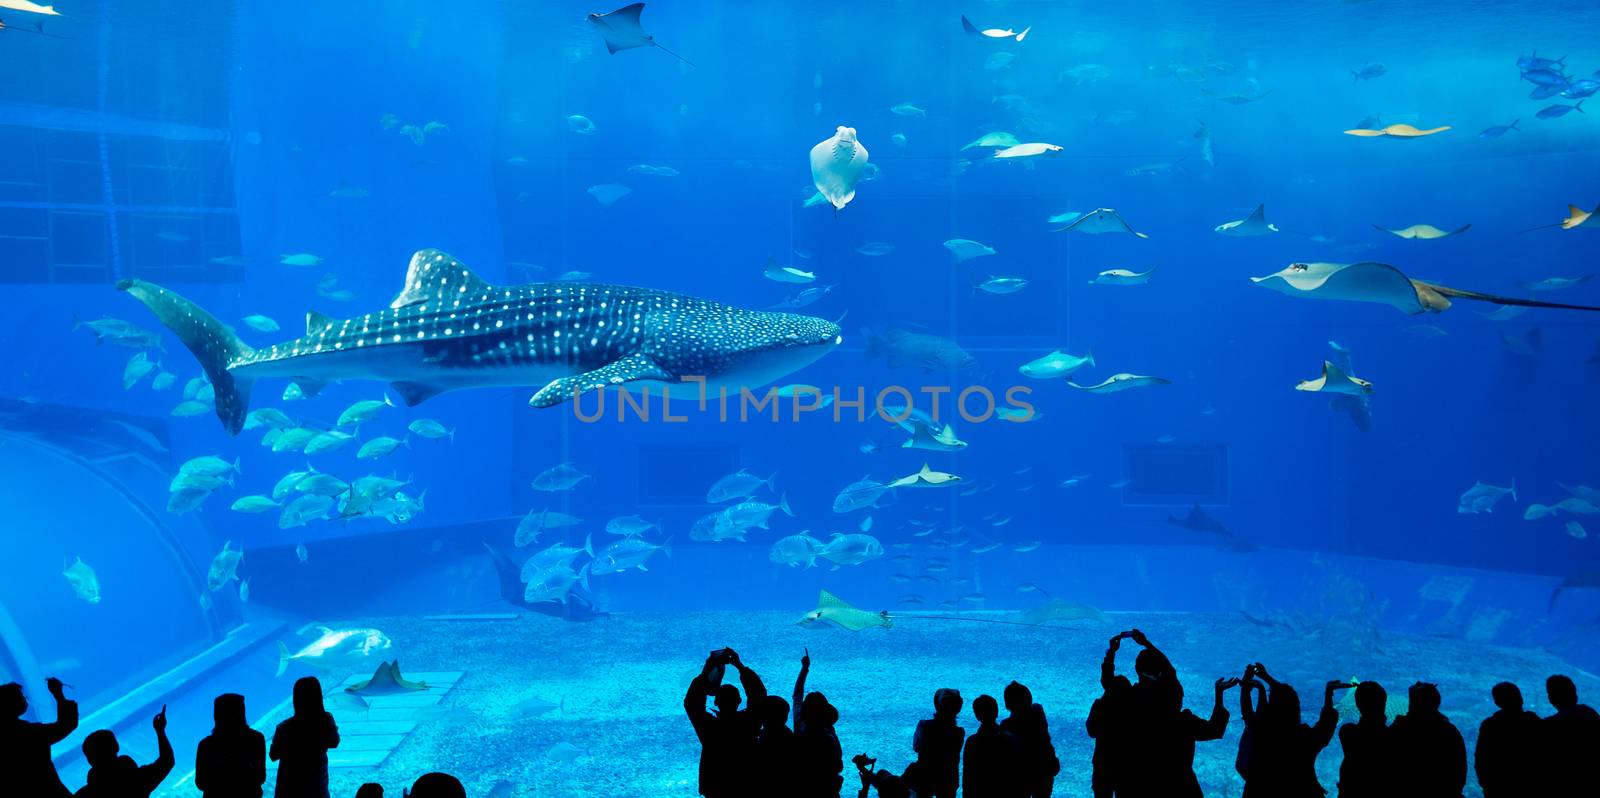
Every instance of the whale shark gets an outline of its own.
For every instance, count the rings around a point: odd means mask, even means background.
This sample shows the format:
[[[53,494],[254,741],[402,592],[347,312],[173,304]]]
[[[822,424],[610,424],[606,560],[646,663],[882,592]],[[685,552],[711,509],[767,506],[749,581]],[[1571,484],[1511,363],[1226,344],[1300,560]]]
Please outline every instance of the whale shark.
[[[136,279],[123,279],[116,286],[140,300],[196,357],[214,387],[217,416],[232,435],[244,427],[252,383],[259,378],[287,377],[310,397],[329,381],[351,379],[387,381],[409,407],[445,391],[492,386],[541,386],[529,404],[544,409],[602,387],[641,386],[674,396],[701,396],[703,391],[760,387],[810,364],[842,343],[839,326],[824,319],[790,313],[747,310],[667,291],[595,283],[553,282],[505,286],[489,283],[452,256],[433,248],[412,255],[402,290],[387,309],[342,320],[308,311],[305,336],[261,349],[249,347],[229,327],[189,300],[156,284]]]

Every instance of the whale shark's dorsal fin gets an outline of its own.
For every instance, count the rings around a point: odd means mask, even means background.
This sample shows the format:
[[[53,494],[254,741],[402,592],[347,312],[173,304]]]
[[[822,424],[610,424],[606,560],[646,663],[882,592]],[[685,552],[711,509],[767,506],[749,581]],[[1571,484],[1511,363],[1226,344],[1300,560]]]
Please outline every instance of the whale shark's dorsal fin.
[[[311,335],[325,331],[339,322],[333,318],[314,310],[308,310],[306,316],[306,334]]]
[[[1244,220],[1247,223],[1253,222],[1260,223],[1264,223],[1264,204],[1258,204],[1257,208]]]
[[[391,303],[390,307],[396,309],[448,297],[476,297],[490,288],[491,284],[481,278],[463,263],[446,253],[435,249],[424,249],[415,253],[409,264],[403,289]]]

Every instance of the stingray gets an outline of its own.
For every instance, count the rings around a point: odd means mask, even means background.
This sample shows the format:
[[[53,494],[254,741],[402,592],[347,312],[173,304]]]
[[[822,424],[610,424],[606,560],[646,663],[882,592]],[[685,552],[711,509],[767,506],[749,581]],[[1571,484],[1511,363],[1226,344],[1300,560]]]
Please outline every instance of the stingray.
[[[1371,394],[1352,395],[1334,394],[1330,399],[1330,409],[1336,412],[1342,412],[1349,416],[1358,429],[1364,432],[1370,431],[1372,427]],[[1334,350],[1329,358],[1340,370],[1346,373],[1353,371],[1351,354],[1331,340],[1328,345]]]
[[[1294,388],[1299,391],[1362,396],[1371,395],[1373,388],[1370,382],[1347,374],[1332,362],[1325,360],[1321,376],[1315,379],[1302,381]]]
[[[0,0],[0,8],[3,8],[46,15],[60,16],[59,12],[55,10],[53,6],[40,5],[27,0]]]
[[[1277,227],[1265,221],[1264,214],[1264,205],[1258,205],[1256,209],[1248,216],[1242,219],[1223,223],[1214,228],[1216,232],[1224,235],[1240,237],[1257,236],[1279,232]]]
[[[1504,305],[1594,311],[1600,311],[1600,307],[1547,302],[1528,299],[1499,296],[1453,288],[1410,278],[1394,266],[1375,262],[1363,262],[1354,264],[1316,263],[1295,263],[1272,275],[1249,278],[1256,284],[1293,296],[1321,299],[1353,301],[1387,304],[1407,313],[1442,312],[1452,306],[1451,299],[1466,299]]]
[[[1127,373],[1120,373],[1110,376],[1099,384],[1087,386],[1079,384],[1069,378],[1066,382],[1070,387],[1092,393],[1103,394],[1112,393],[1142,387],[1171,384],[1170,380],[1161,377],[1138,375]]]
[[[821,590],[816,609],[807,612],[796,624],[810,628],[820,628],[826,624],[856,632],[875,627],[892,628],[895,620],[944,620],[1030,626],[1037,626],[1041,624],[988,618],[936,615],[892,615],[887,611],[872,612],[856,608],[825,590]]]
[[[1464,225],[1454,230],[1446,230],[1427,224],[1415,224],[1408,227],[1395,229],[1374,225],[1375,229],[1392,234],[1404,239],[1415,240],[1433,240],[1456,235],[1464,232],[1470,228],[1471,224]]]
[[[407,680],[402,676],[397,660],[389,662],[381,662],[370,679],[345,688],[346,693],[364,696],[384,696],[401,695],[430,689],[425,682]]]
[[[1138,285],[1148,283],[1154,267],[1142,273],[1137,273],[1130,270],[1121,268],[1106,270],[1099,273],[1094,280],[1089,280],[1089,284],[1114,285]]]
[[[986,29],[980,29],[963,15],[961,20],[964,31],[969,35],[1000,39],[1001,38],[1012,38],[1021,43],[1031,30],[1031,26],[1025,28],[1019,33],[1009,28],[1005,29],[994,28]]]
[[[1165,521],[1169,524],[1193,531],[1197,531],[1226,536],[1231,536],[1231,532],[1220,522],[1208,515],[1196,501],[1184,518],[1178,518],[1170,515]]]
[[[1077,232],[1093,234],[1114,233],[1129,233],[1139,238],[1149,238],[1146,234],[1135,231],[1114,209],[1098,208],[1088,213],[1080,216],[1065,226],[1057,229],[1056,232]]]
[[[827,624],[853,631],[859,631],[874,627],[891,628],[893,623],[887,611],[873,612],[857,609],[825,590],[821,590],[816,609],[806,613],[796,624],[811,627]]]
[[[837,210],[841,209],[852,200],[856,192],[856,186],[867,166],[869,154],[866,148],[859,142],[854,128],[838,126],[833,136],[818,143],[809,151],[813,180],[820,194]]]
[[[1600,228],[1600,204],[1592,211],[1585,211],[1574,205],[1568,205],[1568,217],[1556,223],[1529,228],[1520,232],[1525,232],[1559,226],[1564,230],[1568,230],[1580,228]]]
[[[1553,590],[1549,600],[1548,611],[1553,611],[1560,596],[1564,591],[1574,589],[1595,589],[1600,588],[1600,572],[1588,572],[1564,578]]]
[[[634,3],[605,14],[591,13],[587,18],[600,32],[607,46],[609,53],[614,54],[622,50],[653,46],[694,67],[693,63],[656,42],[652,36],[643,30],[640,15],[644,7],[644,3]]]
[[[1378,129],[1371,129],[1357,128],[1344,131],[1344,134],[1361,137],[1386,137],[1402,139],[1409,139],[1427,136],[1450,130],[1452,126],[1444,126],[1423,130],[1410,125],[1403,124],[1394,124]]]

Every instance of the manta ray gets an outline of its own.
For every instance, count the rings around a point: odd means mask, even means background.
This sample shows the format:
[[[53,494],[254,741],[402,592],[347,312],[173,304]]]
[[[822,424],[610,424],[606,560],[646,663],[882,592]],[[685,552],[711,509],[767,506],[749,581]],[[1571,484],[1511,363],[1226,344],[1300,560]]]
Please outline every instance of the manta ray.
[[[1401,139],[1410,139],[1429,136],[1450,130],[1452,126],[1444,126],[1428,129],[1420,129],[1408,124],[1391,124],[1383,128],[1375,129],[1357,128],[1344,131],[1345,134],[1360,137],[1387,137]]]
[[[1292,296],[1320,299],[1367,302],[1387,304],[1409,314],[1439,313],[1452,307],[1451,299],[1465,299],[1505,305],[1592,311],[1600,311],[1600,307],[1596,307],[1500,296],[1453,288],[1410,278],[1394,266],[1375,262],[1362,262],[1353,264],[1317,263],[1295,263],[1274,274],[1250,278],[1254,283]]]
[[[1141,239],[1147,239],[1148,235],[1135,231],[1114,209],[1097,208],[1072,220],[1066,226],[1059,228],[1054,232],[1079,232],[1093,234],[1116,233],[1129,233]]]
[[[1372,225],[1376,229],[1408,240],[1434,240],[1456,235],[1467,231],[1473,225],[1467,224],[1453,230],[1446,230],[1427,224],[1415,224],[1408,227],[1395,229],[1387,228],[1377,225]]]
[[[287,377],[311,397],[328,381],[348,379],[386,380],[410,407],[446,391],[487,386],[542,386],[529,401],[533,407],[550,407],[601,387],[656,387],[670,395],[699,397],[703,391],[760,387],[814,362],[843,342],[838,325],[823,319],[790,313],[748,310],[665,291],[593,283],[555,282],[505,286],[492,284],[446,253],[428,248],[412,255],[403,288],[387,309],[342,320],[309,311],[305,336],[258,350],[245,344],[231,328],[189,300],[161,286],[138,279],[123,279],[117,287],[142,301],[197,359],[214,387],[217,416],[232,435],[243,429],[253,381],[266,377]]]
[[[397,660],[386,662],[381,662],[370,679],[357,683],[345,688],[346,693],[364,696],[386,696],[399,695],[428,690],[429,686],[425,682],[408,680],[403,677]]]
[[[1279,232],[1276,226],[1265,221],[1263,204],[1258,204],[1257,208],[1248,216],[1242,219],[1226,222],[1217,226],[1215,232],[1225,235],[1238,237],[1259,236]]]
[[[664,47],[654,40],[653,36],[644,31],[639,17],[644,7],[644,3],[634,3],[605,14],[591,13],[586,19],[599,30],[606,44],[609,53],[614,54],[622,50],[644,47],[656,47],[691,66],[695,65],[676,53]]]
[[[529,611],[561,618],[570,622],[580,622],[608,618],[609,613],[598,610],[591,596],[574,585],[566,594],[566,602],[545,601],[541,602],[528,602],[525,598],[525,586],[521,578],[521,568],[499,549],[486,542],[484,546],[493,560],[501,598],[512,606]]]

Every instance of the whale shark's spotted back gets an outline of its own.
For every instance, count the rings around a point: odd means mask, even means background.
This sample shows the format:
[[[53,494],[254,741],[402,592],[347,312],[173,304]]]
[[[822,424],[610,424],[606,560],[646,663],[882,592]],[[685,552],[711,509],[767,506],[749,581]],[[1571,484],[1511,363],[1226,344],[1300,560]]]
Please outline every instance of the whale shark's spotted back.
[[[178,295],[136,280],[125,287],[146,303],[189,346],[216,383],[228,378],[242,394],[252,379],[272,376],[293,378],[313,393],[322,382],[339,379],[387,380],[413,406],[442,391],[489,385],[543,385],[531,403],[547,407],[594,388],[640,381],[680,382],[687,378],[745,377],[758,385],[811,361],[839,342],[837,325],[823,319],[787,313],[747,310],[671,292],[623,286],[561,282],[499,287],[484,280],[455,258],[437,250],[421,250],[411,258],[405,284],[388,309],[342,320],[308,312],[305,336],[255,351],[244,344],[227,328]],[[217,411],[231,430],[242,424],[246,400],[224,414],[220,394]]]

